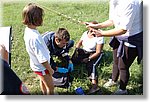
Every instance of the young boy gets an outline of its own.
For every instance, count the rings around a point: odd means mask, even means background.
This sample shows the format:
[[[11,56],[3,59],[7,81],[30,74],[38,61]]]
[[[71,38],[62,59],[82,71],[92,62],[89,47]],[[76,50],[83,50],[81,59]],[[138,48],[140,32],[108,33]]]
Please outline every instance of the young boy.
[[[43,9],[32,3],[29,3],[28,5],[24,7],[22,14],[23,18],[23,24],[26,25],[25,31],[24,34],[24,39],[26,47],[26,49],[29,55],[30,59],[30,66],[33,71],[37,74],[40,79],[40,83],[41,89],[44,95],[45,94],[54,94],[54,87],[52,77],[52,75],[54,72],[49,63],[50,63],[50,58],[49,54],[50,54],[49,50],[48,50],[46,45],[42,38],[42,37],[36,28],[39,26],[41,26],[43,22]]]
[[[73,71],[73,65],[71,60],[69,54],[68,54],[71,47],[73,47],[74,43],[74,41],[72,40],[70,40],[70,35],[68,31],[64,28],[60,28],[55,32],[47,32],[42,35],[44,36],[42,36],[50,52],[51,58],[50,60],[52,68],[56,71],[60,72],[61,73],[65,73],[69,71]],[[62,58],[64,65],[65,66],[58,67],[55,62],[54,63],[53,57],[57,57],[55,56]]]

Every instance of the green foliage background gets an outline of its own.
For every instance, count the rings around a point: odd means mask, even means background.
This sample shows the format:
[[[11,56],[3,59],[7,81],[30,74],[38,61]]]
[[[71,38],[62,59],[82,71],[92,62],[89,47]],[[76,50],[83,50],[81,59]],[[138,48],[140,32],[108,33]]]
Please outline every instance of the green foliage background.
[[[28,88],[31,94],[42,94],[40,90],[39,84],[39,80],[35,74],[32,71],[29,65],[29,57],[25,49],[25,47],[23,39],[23,35],[25,26],[22,23],[22,11],[25,5],[32,1],[24,0],[23,1],[9,2],[3,2],[3,26],[12,26],[13,30],[12,31],[13,36],[12,34],[13,39],[12,41],[11,60],[12,68],[21,79],[26,85]],[[31,2],[33,2],[37,4],[42,7],[46,7],[48,8],[67,15],[78,20],[87,21],[91,21],[95,20],[99,22],[102,22],[108,19],[109,7],[109,5],[108,0],[103,1],[101,0],[97,0],[93,1],[89,0],[83,1],[85,0],[71,1],[67,0],[61,1],[62,0],[56,1],[53,0],[49,1],[43,1],[35,0]],[[44,9],[45,10],[44,21],[43,26],[39,27],[38,29],[40,33],[43,33],[47,31],[55,31],[60,27],[62,27],[67,28],[71,35],[71,39],[73,39],[76,43],[80,38],[82,34],[85,30],[87,30],[85,26],[72,21],[67,19],[52,12],[50,10]],[[105,38],[104,55],[102,60],[100,66],[98,66],[99,80],[99,86],[101,89],[101,94],[105,95],[109,95],[117,89],[117,86],[112,87],[107,89],[103,87],[103,84],[109,79],[111,74],[113,61],[112,58],[112,49],[108,46],[109,40],[111,38]],[[130,69],[130,75],[131,75],[128,86],[127,87],[130,95],[143,95],[143,68],[142,64],[137,66],[137,62],[136,59]],[[89,90],[90,81],[86,79],[87,75],[86,72],[84,68],[84,65],[81,66],[75,66],[75,71],[71,74],[75,77],[74,78],[71,88],[67,91],[66,89],[56,88],[59,94],[68,95],[74,95],[75,93],[74,88],[81,86],[84,89],[85,93]],[[74,48],[70,50],[70,55],[72,55]],[[100,93],[95,93],[96,96]],[[109,29],[111,28],[106,28]],[[102,29],[105,30],[107,29]]]

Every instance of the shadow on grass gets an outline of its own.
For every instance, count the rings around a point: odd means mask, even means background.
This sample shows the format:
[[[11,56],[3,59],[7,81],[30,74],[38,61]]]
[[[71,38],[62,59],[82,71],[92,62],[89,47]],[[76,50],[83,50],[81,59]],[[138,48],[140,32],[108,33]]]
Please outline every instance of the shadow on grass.
[[[107,89],[106,89],[102,87],[99,87],[101,88],[97,91],[91,94],[87,94],[89,90],[90,89],[84,89],[83,92],[84,90],[84,95],[111,95],[112,92]],[[63,91],[59,92],[61,91],[58,92],[60,96],[61,95],[79,95],[75,93],[75,88],[73,91],[70,87],[70,90],[69,88],[67,92],[66,90],[68,89],[60,89]],[[64,92],[64,90],[65,90],[65,91]]]

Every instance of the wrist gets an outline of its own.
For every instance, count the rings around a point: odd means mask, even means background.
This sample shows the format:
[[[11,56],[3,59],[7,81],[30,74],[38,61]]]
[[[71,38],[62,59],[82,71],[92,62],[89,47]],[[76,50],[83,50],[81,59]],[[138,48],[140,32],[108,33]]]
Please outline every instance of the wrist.
[[[88,61],[91,61],[91,59],[92,58],[88,57]]]
[[[98,28],[102,28],[102,24],[100,22],[98,25]]]
[[[70,63],[72,64],[72,61],[70,59],[69,62]]]
[[[62,71],[63,67],[61,68],[62,67],[57,67],[57,71],[60,72]]]
[[[56,71],[58,71],[60,68],[61,67],[56,67]]]

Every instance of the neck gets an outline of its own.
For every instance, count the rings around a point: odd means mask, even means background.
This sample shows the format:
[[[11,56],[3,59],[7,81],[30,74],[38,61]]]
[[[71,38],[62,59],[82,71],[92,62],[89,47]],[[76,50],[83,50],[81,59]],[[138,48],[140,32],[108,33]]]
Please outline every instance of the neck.
[[[93,38],[94,37],[92,33],[91,35],[88,31],[88,36],[89,38]]]
[[[28,25],[28,28],[35,29],[36,29],[36,26],[32,25]]]

